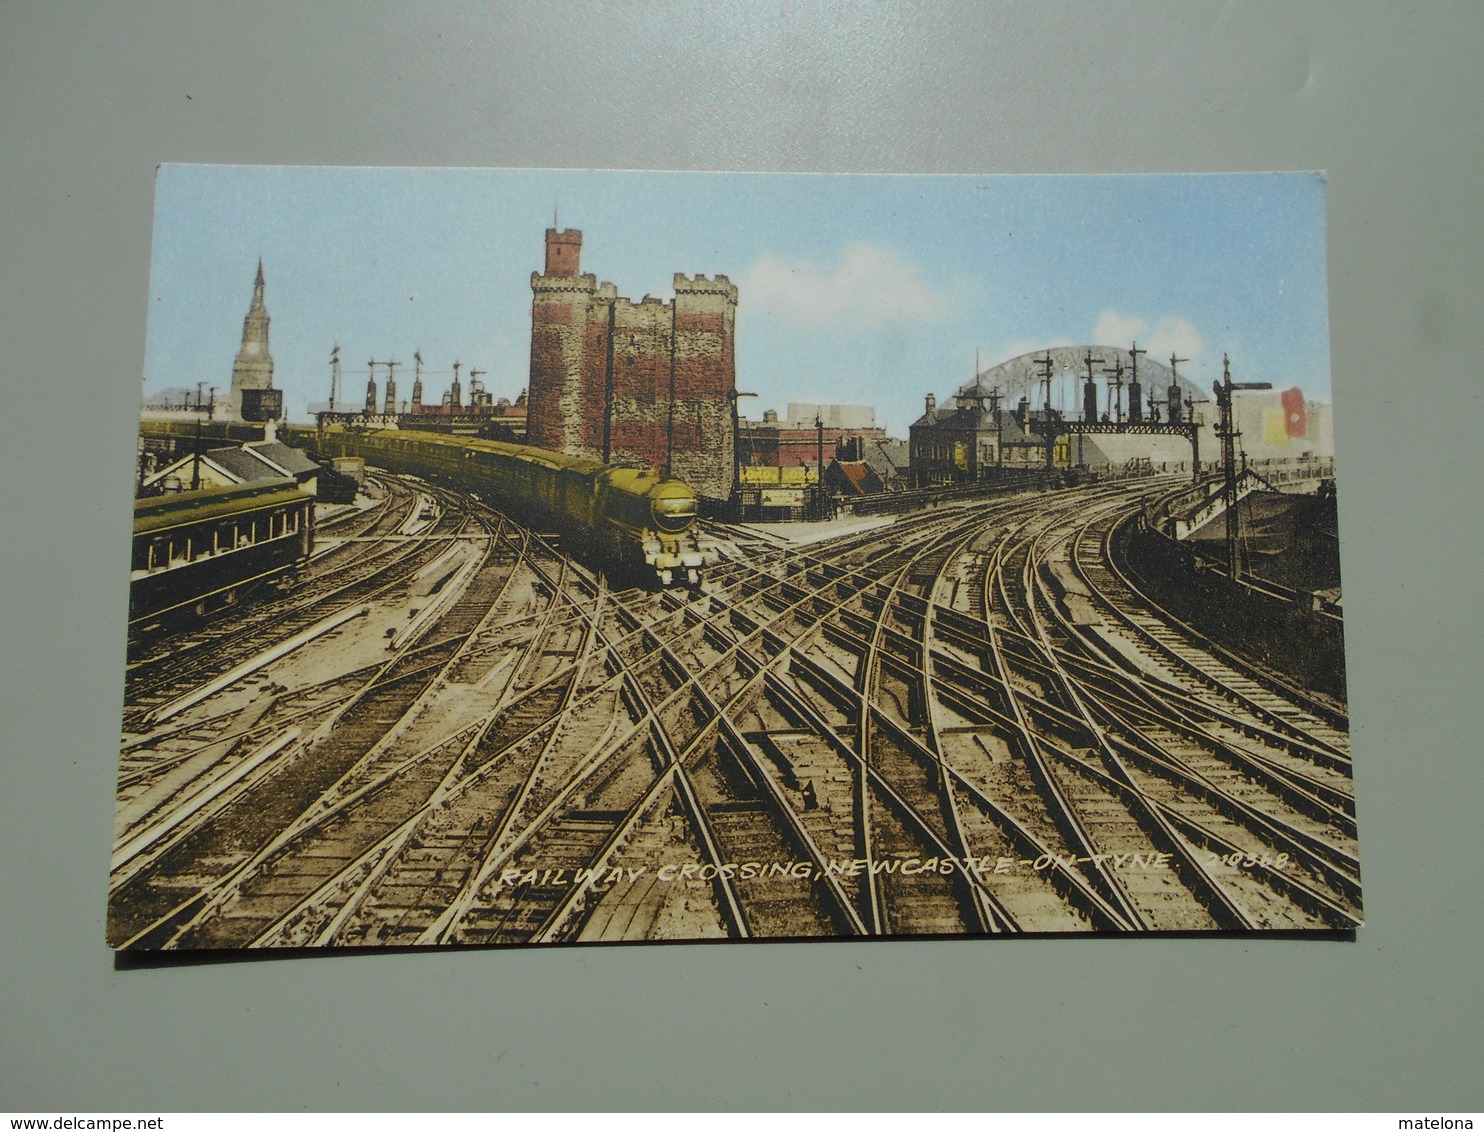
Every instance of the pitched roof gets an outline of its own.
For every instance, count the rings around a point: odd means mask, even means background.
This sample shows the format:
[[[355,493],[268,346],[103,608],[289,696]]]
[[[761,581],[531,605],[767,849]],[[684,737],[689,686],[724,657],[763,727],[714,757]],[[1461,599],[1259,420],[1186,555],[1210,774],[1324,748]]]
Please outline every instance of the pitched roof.
[[[302,452],[277,442],[269,442],[213,449],[206,454],[211,460],[245,482],[276,478],[305,479],[319,473],[319,467]]]
[[[284,477],[285,471],[275,467],[267,461],[257,457],[241,447],[226,447],[211,450],[206,454],[208,458],[243,482]]]
[[[909,468],[910,458],[910,447],[907,441],[893,439],[879,439],[866,442],[864,453],[864,462],[881,477],[903,474]]]
[[[857,494],[873,494],[881,491],[883,487],[880,477],[863,461],[848,461],[834,460],[831,466]]]
[[[320,467],[301,450],[277,441],[252,443],[245,446],[251,453],[261,458],[265,458],[292,476],[297,477],[306,474],[312,475],[319,472]]]
[[[194,455],[186,455],[164,465],[146,477],[140,486],[151,486],[173,476],[178,477],[193,470]],[[229,481],[241,480],[237,473],[213,458],[211,453],[205,453],[200,458],[201,468],[214,471],[220,477]]]
[[[1015,411],[1002,406],[996,413],[987,408],[981,409],[954,403],[951,407],[937,409],[932,414],[925,413],[912,427],[924,427],[947,428],[959,431],[999,432],[1004,443],[1019,443],[1031,436],[1021,426]],[[1038,421],[1045,417],[1045,410],[1033,410],[1029,412],[1029,420]]]

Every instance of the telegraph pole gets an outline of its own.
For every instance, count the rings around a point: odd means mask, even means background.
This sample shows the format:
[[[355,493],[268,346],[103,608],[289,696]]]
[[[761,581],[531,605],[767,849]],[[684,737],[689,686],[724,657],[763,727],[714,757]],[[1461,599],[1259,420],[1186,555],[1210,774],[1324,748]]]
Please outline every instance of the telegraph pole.
[[[1094,360],[1101,361],[1101,359],[1092,359],[1088,350],[1087,364],[1088,372],[1083,387],[1082,419],[1087,423],[1095,423],[1097,419],[1097,393],[1091,367]]]
[[[1045,355],[1033,359],[1034,364],[1038,367],[1037,375],[1044,387],[1044,403],[1043,428],[1045,439],[1045,455],[1046,487],[1049,491],[1054,471],[1054,454],[1055,432],[1052,422],[1052,410],[1050,402],[1050,393],[1054,361],[1048,349]],[[1089,360],[1089,378],[1091,373]],[[1090,360],[1090,350],[1088,356]]]
[[[1095,382],[1093,375],[1093,365],[1102,363],[1105,359],[1093,357],[1089,348],[1084,359],[1087,374],[1083,390],[1083,418],[1086,423],[1097,423],[1097,396]],[[1077,461],[1079,466],[1083,465],[1085,459],[1083,434],[1079,431]]]
[[[383,411],[385,416],[394,416],[396,412],[396,399],[395,368],[403,364],[399,361],[393,360],[385,363],[388,368],[388,376],[386,385]]]
[[[1038,368],[1037,377],[1043,386],[1044,394],[1044,408],[1048,421],[1052,410],[1050,395],[1053,376],[1054,361],[1048,350],[1044,356],[1032,359]]]
[[[1241,566],[1238,546],[1239,534],[1235,440],[1240,434],[1234,427],[1232,396],[1232,387],[1228,356],[1223,354],[1223,379],[1214,386],[1220,415],[1216,434],[1222,443],[1223,493],[1225,508],[1225,528],[1228,576],[1234,581],[1239,579]]]
[[[823,423],[822,416],[817,410],[815,422],[817,438],[817,476],[813,491],[814,507],[814,519],[821,522],[829,517],[828,494],[824,479],[825,467],[824,458]]]
[[[1084,358],[1084,362],[1087,372],[1084,394],[1089,389],[1095,389],[1094,382],[1094,373],[1093,366],[1104,361],[1101,357],[1093,357],[1089,348]],[[1096,408],[1095,397],[1089,401],[1084,395],[1084,413],[1089,405],[1092,409],[1092,420],[1096,421]]]
[[[1120,358],[1115,358],[1114,366],[1110,368],[1105,367],[1101,372],[1113,375],[1113,381],[1109,383],[1110,403],[1110,409],[1113,413],[1114,424],[1122,424],[1122,392],[1124,368]]]
[[[1235,425],[1233,392],[1245,390],[1271,390],[1271,383],[1263,382],[1234,383],[1231,379],[1228,355],[1223,353],[1223,379],[1214,386],[1220,414],[1216,435],[1222,440],[1223,488],[1226,512],[1227,565],[1230,579],[1239,580],[1242,569],[1239,541],[1238,490],[1239,485],[1236,456],[1236,440],[1242,435]]]
[[[202,426],[201,413],[204,382],[198,382],[197,398],[196,405],[197,412],[193,464],[192,484],[191,491],[197,491],[200,487],[200,470],[202,439]],[[214,386],[213,388],[213,408],[214,406]]]
[[[1141,398],[1141,388],[1138,376],[1138,356],[1148,351],[1138,349],[1136,339],[1132,344],[1130,349],[1131,363],[1131,373],[1129,390],[1130,423],[1139,423],[1142,418],[1143,406]]]
[[[676,339],[676,302],[671,302],[671,325],[668,343],[669,367],[668,400],[666,430],[666,455],[663,479],[670,480],[673,474],[674,425],[675,413]],[[736,410],[736,401],[734,396],[733,401],[734,433],[734,490],[736,485],[736,469],[739,465],[739,458],[737,450],[739,442],[739,431]]]
[[[1001,391],[997,385],[991,389],[991,411],[996,423],[997,442],[996,447],[996,468],[1003,468],[1003,421],[1000,406]]]
[[[1172,382],[1168,392],[1169,415],[1171,424],[1181,423],[1181,397],[1178,381],[1178,364],[1188,361],[1189,359],[1178,358],[1172,353],[1169,361],[1172,374]]]
[[[735,388],[727,393],[731,403],[733,436],[733,492],[737,495],[739,519],[741,510],[740,471],[740,417],[739,402],[742,397],[757,397],[756,393],[738,392]]]

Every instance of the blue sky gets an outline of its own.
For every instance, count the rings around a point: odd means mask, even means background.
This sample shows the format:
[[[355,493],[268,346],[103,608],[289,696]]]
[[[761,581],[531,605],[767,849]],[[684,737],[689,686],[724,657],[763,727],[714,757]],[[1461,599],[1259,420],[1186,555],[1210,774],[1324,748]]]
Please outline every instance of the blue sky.
[[[367,359],[399,359],[399,395],[410,392],[413,352],[422,350],[428,400],[446,388],[454,359],[487,372],[486,387],[512,400],[527,382],[532,271],[542,268],[543,234],[558,206],[561,226],[583,230],[582,266],[629,297],[671,297],[673,273],[727,274],[740,289],[737,329],[737,387],[760,396],[743,407],[749,417],[796,400],[875,405],[879,421],[901,436],[930,391],[942,398],[973,377],[976,349],[983,367],[1040,346],[1071,343],[1125,346],[1134,337],[1157,358],[1190,357],[1181,372],[1208,389],[1228,352],[1237,378],[1303,388],[1312,399],[1330,399],[1323,178],[1317,174],[1078,177],[882,177],[176,165],[158,173],[144,389],[228,385],[259,256],[264,263],[276,378],[294,418],[329,394],[331,346],[341,345],[349,397],[363,394]]]

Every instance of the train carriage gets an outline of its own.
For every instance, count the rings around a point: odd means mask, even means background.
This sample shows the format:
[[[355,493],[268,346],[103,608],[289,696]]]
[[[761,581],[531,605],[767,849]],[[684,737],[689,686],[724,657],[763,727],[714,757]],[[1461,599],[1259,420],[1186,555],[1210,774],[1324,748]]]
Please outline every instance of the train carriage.
[[[313,544],[313,497],[301,491],[293,480],[277,479],[138,499],[135,506],[129,622],[131,629],[180,614],[202,615],[235,603],[256,587],[291,583],[309,557]]]
[[[696,499],[691,487],[679,481],[665,480],[650,470],[614,467],[596,460],[503,442],[400,430],[366,431],[335,426],[317,433],[301,432],[300,441],[316,445],[324,456],[357,456],[396,472],[441,479],[497,505],[531,524],[554,526],[578,555],[594,557],[602,568],[640,572],[664,585],[681,580],[697,585],[702,567],[715,559],[714,553],[702,548],[695,535]]]

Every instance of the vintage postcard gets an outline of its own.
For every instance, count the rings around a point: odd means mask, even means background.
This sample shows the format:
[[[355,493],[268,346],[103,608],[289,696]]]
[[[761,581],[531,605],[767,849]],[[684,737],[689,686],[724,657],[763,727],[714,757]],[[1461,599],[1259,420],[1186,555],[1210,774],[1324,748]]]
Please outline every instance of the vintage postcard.
[[[1317,174],[1002,178],[163,166],[158,177],[129,588],[128,651],[107,936],[115,949],[207,949],[1351,929],[1363,918],[1345,684],[1327,312],[1324,178]]]

